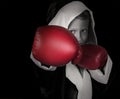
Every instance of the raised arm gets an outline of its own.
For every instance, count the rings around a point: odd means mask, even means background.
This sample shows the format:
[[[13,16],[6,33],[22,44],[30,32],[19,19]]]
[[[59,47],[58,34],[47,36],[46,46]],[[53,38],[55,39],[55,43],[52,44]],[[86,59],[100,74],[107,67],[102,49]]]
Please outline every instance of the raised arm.
[[[113,64],[111,59],[109,55],[108,54],[108,58],[106,63],[104,67],[103,68],[104,73],[99,69],[93,70],[89,70],[90,73],[92,78],[101,83],[106,84],[108,83],[110,74],[112,69],[112,64]]]

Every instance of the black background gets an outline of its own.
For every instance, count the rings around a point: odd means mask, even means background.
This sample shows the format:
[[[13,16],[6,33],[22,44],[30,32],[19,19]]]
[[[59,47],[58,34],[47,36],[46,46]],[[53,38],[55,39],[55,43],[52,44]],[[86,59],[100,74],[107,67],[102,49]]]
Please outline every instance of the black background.
[[[35,31],[38,26],[42,26],[47,24],[46,19],[47,15],[47,11],[50,3],[53,1],[58,1],[56,0],[34,0],[26,2],[24,1],[13,1],[9,2],[6,0],[6,1],[0,3],[1,7],[0,17],[1,25],[1,33],[0,31],[1,43],[2,43],[0,48],[1,50],[0,57],[1,55],[0,62],[1,62],[0,69],[0,99],[3,97],[7,97],[9,98],[13,97],[25,99],[29,97],[32,97],[35,92],[33,83],[34,81],[34,75],[33,70],[32,63],[29,57],[32,43]],[[98,42],[101,45],[106,48],[113,61],[113,68],[112,70],[109,84],[104,94],[102,94],[101,99],[118,99],[120,98],[119,94],[120,86],[120,51],[119,45],[120,40],[119,35],[119,4],[117,1],[113,0],[82,0],[93,12],[95,23],[95,30],[97,34]]]

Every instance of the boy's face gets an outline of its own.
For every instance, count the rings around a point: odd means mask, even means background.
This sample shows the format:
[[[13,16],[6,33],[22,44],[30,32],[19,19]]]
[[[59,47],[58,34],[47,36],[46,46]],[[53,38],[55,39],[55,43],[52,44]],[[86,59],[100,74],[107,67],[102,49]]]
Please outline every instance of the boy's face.
[[[69,29],[74,35],[76,37],[80,44],[85,44],[86,41],[88,37],[88,29],[89,21],[87,20],[83,20],[76,18],[71,24],[69,27]]]

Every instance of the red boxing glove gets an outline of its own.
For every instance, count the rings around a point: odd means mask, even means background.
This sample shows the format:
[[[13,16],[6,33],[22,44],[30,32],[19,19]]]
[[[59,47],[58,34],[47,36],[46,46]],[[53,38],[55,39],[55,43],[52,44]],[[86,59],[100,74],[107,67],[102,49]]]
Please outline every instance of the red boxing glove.
[[[82,49],[82,58],[81,59],[77,58],[76,57],[73,61],[73,64],[76,64],[81,67],[92,70],[100,68],[103,66],[104,66],[105,63],[107,59],[107,51],[105,50],[106,49],[98,45],[86,44],[85,45],[81,45]]]
[[[79,45],[77,40],[72,33],[68,30],[64,28],[59,26],[55,26],[51,25],[52,26],[47,26],[39,27],[36,32],[34,39],[33,45],[32,47],[32,51],[33,57],[42,63],[48,65],[57,66],[55,67],[63,66],[69,62],[69,61],[73,60],[73,57],[74,59],[78,51],[78,45]]]
[[[82,47],[79,45],[79,48],[76,56],[72,61],[73,64],[78,64],[80,61],[82,57],[83,53]]]

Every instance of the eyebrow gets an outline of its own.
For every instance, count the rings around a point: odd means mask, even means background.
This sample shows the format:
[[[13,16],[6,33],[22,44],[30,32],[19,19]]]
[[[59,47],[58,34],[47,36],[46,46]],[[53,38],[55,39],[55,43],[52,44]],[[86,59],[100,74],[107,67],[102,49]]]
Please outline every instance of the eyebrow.
[[[70,29],[69,27],[69,30],[76,30],[78,28],[72,28]]]

